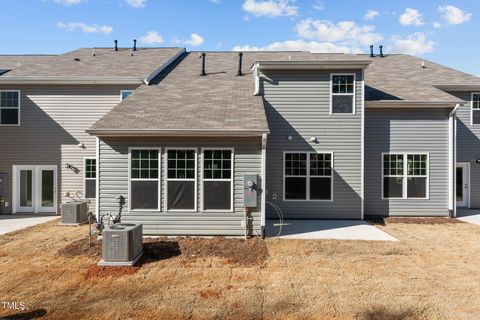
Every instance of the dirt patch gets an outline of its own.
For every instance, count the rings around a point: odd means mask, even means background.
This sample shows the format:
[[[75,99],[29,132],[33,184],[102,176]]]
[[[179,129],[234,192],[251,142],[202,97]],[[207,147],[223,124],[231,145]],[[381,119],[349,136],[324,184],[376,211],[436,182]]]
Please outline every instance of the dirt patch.
[[[367,221],[373,224],[383,225],[400,223],[407,224],[418,224],[428,225],[451,224],[460,224],[465,222],[454,218],[442,217],[367,217]]]
[[[120,266],[101,266],[93,265],[88,268],[85,277],[86,279],[99,278],[105,278],[110,277],[117,278],[123,276],[136,274],[139,271],[140,267]]]
[[[195,238],[186,238],[179,240],[180,249],[183,257],[186,258],[194,258],[217,257],[224,260],[223,261],[225,265],[233,264],[247,266],[264,264],[268,256],[266,242],[257,237],[254,237],[246,240],[244,239],[233,239],[221,237],[216,237],[211,239]]]
[[[144,253],[142,257],[142,262],[145,263],[167,259],[181,255],[180,247],[178,241],[174,239],[162,238],[146,238],[143,242]]]
[[[199,292],[199,296],[203,299],[208,299],[212,298],[213,299],[217,299],[221,296],[221,292],[216,291],[206,289],[208,290],[203,290]]]
[[[82,238],[67,245],[59,250],[58,254],[63,256],[68,257],[84,256],[92,258],[97,258],[101,257],[102,247],[102,242],[98,240],[92,240],[92,244],[93,245],[89,246],[88,238]]]

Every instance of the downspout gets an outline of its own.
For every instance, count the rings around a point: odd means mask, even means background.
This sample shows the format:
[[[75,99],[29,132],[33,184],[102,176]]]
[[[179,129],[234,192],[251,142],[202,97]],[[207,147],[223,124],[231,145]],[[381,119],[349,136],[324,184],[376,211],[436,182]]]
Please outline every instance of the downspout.
[[[266,225],[266,207],[265,209],[266,201],[266,149],[268,133],[264,133],[262,136],[262,140],[261,163],[261,193],[262,191],[261,198],[261,235],[262,239],[265,239]]]
[[[456,124],[456,112],[460,105],[456,104],[454,109],[449,113],[448,123],[449,131],[449,142],[448,146],[449,150],[449,203],[448,208],[450,217],[456,217],[456,203],[455,199],[456,189],[456,179],[455,175],[456,167],[456,134],[455,130]]]

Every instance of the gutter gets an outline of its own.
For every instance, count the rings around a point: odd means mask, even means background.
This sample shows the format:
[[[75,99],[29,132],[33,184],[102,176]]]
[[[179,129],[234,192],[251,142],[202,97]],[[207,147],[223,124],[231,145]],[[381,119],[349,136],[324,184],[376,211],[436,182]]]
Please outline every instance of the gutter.
[[[186,51],[186,49],[184,47],[183,49],[173,56],[162,65],[154,71],[143,80],[144,84],[149,85],[150,81],[154,78],[172,63],[179,57],[185,53]]]
[[[199,129],[159,130],[141,130],[137,129],[131,130],[114,130],[90,129],[85,131],[91,135],[105,137],[170,137],[174,136],[181,137],[222,137],[228,136],[229,137],[261,137],[270,131],[260,130],[262,131],[254,130],[221,130]]]
[[[376,101],[365,101],[365,107],[370,108],[453,108],[461,101],[427,101],[405,100],[380,100]]]
[[[449,113],[448,121],[449,131],[449,141],[448,145],[449,155],[449,195],[448,208],[450,217],[456,217],[456,201],[455,197],[456,191],[456,134],[455,115],[457,110],[460,106],[460,104],[456,104],[455,108]]]
[[[433,84],[432,86],[444,91],[475,91],[480,90],[480,84]]]

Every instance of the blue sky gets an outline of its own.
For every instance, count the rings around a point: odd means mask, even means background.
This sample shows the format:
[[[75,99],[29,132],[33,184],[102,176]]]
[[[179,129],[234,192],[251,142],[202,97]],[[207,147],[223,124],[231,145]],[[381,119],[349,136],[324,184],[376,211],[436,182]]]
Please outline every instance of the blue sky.
[[[60,53],[80,47],[111,46],[114,39],[118,39],[120,46],[130,46],[134,38],[138,39],[140,46],[181,46],[193,50],[306,50],[318,52],[367,52],[370,44],[384,45],[386,52],[414,54],[480,76],[478,31],[480,31],[480,1],[474,0],[417,1],[328,0],[123,0],[2,0],[2,17],[0,27],[2,31],[1,54],[40,53]]]

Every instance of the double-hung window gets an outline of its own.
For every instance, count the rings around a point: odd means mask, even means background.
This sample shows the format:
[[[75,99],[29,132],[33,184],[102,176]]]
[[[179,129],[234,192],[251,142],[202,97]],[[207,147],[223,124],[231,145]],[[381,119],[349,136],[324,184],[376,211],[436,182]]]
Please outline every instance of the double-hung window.
[[[159,210],[159,200],[160,164],[159,149],[154,149],[143,148],[141,149],[130,149],[130,209],[135,210]]]
[[[96,198],[96,159],[94,158],[85,158],[84,167],[84,194],[85,198],[90,199]]]
[[[0,91],[0,125],[20,125],[20,91]]]
[[[480,124],[480,93],[473,93],[472,95],[472,99],[471,114],[472,124]]]
[[[284,159],[284,165],[285,169],[284,176],[284,200],[332,200],[332,190],[333,182],[332,178],[333,164],[333,158],[331,153],[295,152],[286,152]]]
[[[383,154],[383,198],[388,199],[424,199],[428,198],[428,177],[429,165],[428,154]]]
[[[196,149],[167,149],[167,210],[188,210],[192,211],[196,210]]]
[[[203,149],[203,210],[232,210],[233,180],[233,153],[231,149]]]
[[[355,114],[355,75],[351,74],[331,74],[331,113],[336,114]]]

